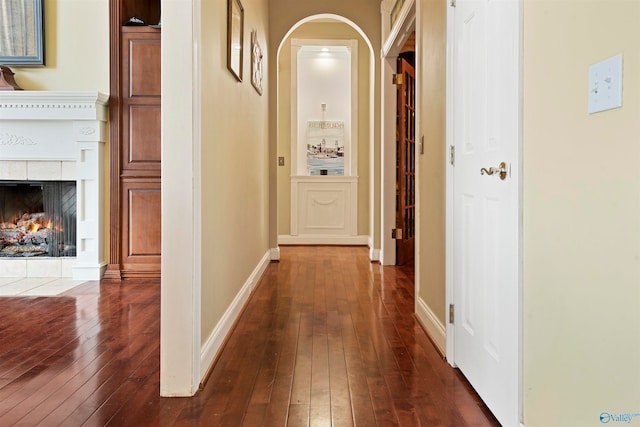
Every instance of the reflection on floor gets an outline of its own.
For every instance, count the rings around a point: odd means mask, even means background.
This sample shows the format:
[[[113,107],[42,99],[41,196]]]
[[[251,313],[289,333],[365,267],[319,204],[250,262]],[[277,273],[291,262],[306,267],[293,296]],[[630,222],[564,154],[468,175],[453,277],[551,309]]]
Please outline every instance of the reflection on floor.
[[[68,291],[73,288],[85,282],[81,280],[74,280],[70,278],[25,278],[15,277],[13,278],[0,278],[0,296],[4,297],[11,296],[56,296]]]

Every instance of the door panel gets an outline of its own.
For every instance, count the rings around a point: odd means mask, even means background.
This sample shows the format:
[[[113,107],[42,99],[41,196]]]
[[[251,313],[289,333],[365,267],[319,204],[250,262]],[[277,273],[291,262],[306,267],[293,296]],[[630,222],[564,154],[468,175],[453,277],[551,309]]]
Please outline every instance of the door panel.
[[[161,166],[161,137],[160,133],[161,125],[161,111],[160,107],[157,103],[147,104],[133,103],[129,105],[129,114],[123,116],[123,124],[128,131],[126,134],[128,138],[123,144],[123,167],[132,170],[153,169],[159,171]]]
[[[129,216],[128,220],[129,226],[129,252],[128,256],[160,256],[161,251],[160,224],[159,220],[161,208],[161,201],[160,190],[156,188],[150,188],[148,189],[129,189]]]
[[[511,165],[518,163],[519,125],[519,8],[517,0],[458,0],[454,13],[453,70],[453,133],[456,152],[453,176],[453,236],[453,299],[455,307],[454,340],[455,362],[499,421],[506,426],[518,425],[518,324],[518,222],[519,206],[517,178],[510,173]],[[494,169],[503,161],[509,170],[504,181]],[[490,173],[480,174],[483,167]]]
[[[160,273],[161,249],[161,195],[159,179],[143,178],[145,179],[125,180],[122,187],[122,209],[126,214],[122,220],[122,272],[123,278],[134,277],[159,277]]]

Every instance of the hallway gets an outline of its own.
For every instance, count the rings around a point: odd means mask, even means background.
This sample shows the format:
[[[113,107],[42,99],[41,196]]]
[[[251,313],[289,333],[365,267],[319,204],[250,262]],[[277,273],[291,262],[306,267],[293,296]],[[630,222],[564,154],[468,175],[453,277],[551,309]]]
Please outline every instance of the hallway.
[[[157,283],[115,285],[90,282],[75,289],[60,298],[0,298],[0,424],[87,425],[326,426],[493,426],[497,423],[459,373],[444,362],[413,317],[413,271],[370,263],[364,247],[308,247],[281,247],[281,260],[268,268],[202,390],[193,398],[159,398],[159,287]]]

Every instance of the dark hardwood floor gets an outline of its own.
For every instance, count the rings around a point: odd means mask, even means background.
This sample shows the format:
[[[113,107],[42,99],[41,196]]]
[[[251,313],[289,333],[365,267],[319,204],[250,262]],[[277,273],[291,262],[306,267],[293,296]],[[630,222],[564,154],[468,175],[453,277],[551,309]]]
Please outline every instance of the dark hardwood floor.
[[[458,371],[450,368],[441,358],[413,316],[413,273],[411,268],[382,267],[368,261],[365,247],[282,247],[282,262],[270,264],[205,384],[194,398],[159,398],[159,283],[86,283],[60,297],[0,298],[0,426],[18,425],[157,426],[332,426],[494,426],[498,424]]]

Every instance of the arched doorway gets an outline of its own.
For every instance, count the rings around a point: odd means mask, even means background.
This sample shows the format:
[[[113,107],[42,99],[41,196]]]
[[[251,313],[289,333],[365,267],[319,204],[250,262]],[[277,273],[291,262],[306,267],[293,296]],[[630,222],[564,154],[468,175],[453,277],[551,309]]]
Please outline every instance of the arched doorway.
[[[277,140],[276,147],[278,162],[276,177],[277,201],[277,244],[356,244],[367,245],[371,248],[370,257],[377,261],[377,251],[374,244],[376,207],[374,203],[376,187],[374,183],[376,174],[373,159],[376,148],[374,142],[374,101],[375,59],[370,41],[359,27],[352,22],[340,16],[324,14],[311,16],[296,23],[281,40],[277,54]],[[298,232],[298,212],[303,211],[306,216],[306,207],[296,205],[298,180],[313,181],[301,166],[305,161],[306,141],[297,141],[298,148],[291,142],[298,139],[297,128],[291,117],[296,117],[299,97],[296,93],[298,78],[292,76],[292,62],[297,60],[292,53],[292,45],[314,45],[322,49],[321,43],[326,43],[326,52],[332,46],[344,45],[348,43],[356,48],[348,48],[354,55],[353,62],[357,70],[351,78],[354,96],[350,119],[349,146],[345,149],[354,148],[348,156],[345,179],[351,189],[340,195],[343,201],[350,204],[343,210],[353,215],[346,221],[352,221],[350,231],[344,236],[331,235],[332,231],[311,235]],[[341,122],[340,117],[330,116],[331,106],[322,106],[325,102],[318,101],[315,120],[309,120],[310,124]],[[301,138],[310,135],[303,130]],[[335,200],[335,206],[340,206],[341,200]],[[333,176],[328,180],[341,181]]]

